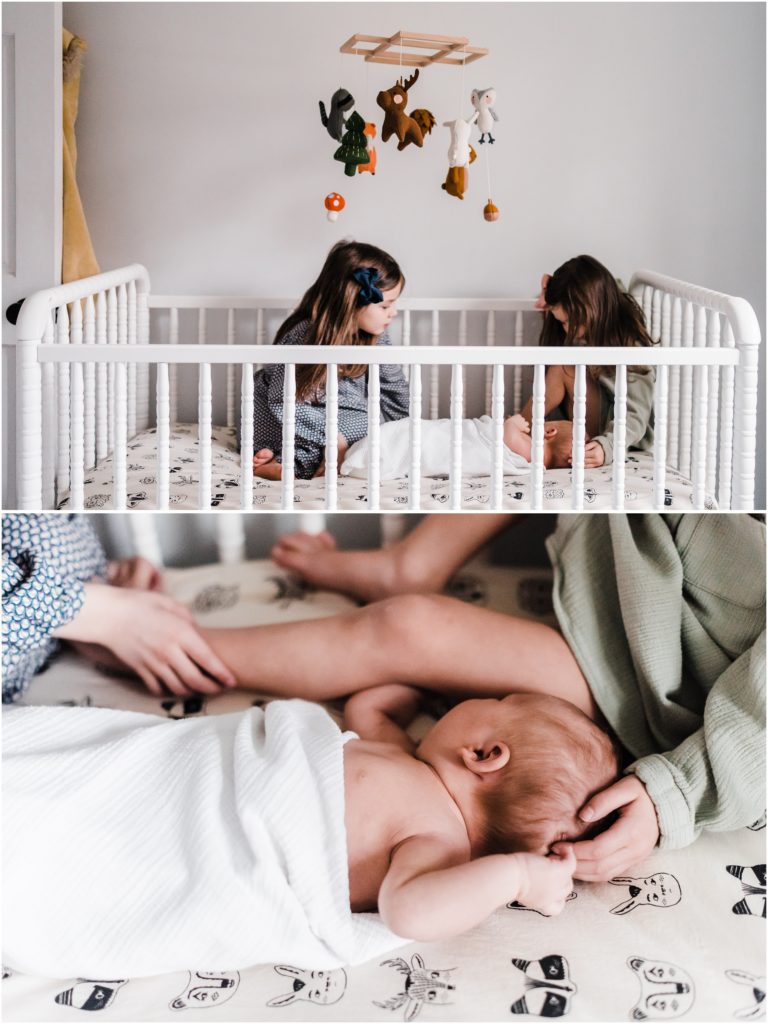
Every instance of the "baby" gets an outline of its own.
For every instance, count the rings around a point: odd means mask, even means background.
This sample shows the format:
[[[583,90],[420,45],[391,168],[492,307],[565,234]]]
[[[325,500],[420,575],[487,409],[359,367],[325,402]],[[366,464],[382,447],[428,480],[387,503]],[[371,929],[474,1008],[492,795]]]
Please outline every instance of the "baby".
[[[493,459],[493,422],[490,416],[461,420],[462,440],[462,475],[489,475]],[[380,471],[382,480],[396,479],[407,476],[410,471],[410,419],[401,419],[382,423],[380,429],[381,462]],[[449,419],[421,420],[421,473],[425,476],[447,475],[451,468],[451,438],[452,424]],[[506,417],[503,426],[503,471],[505,475],[530,471],[532,443],[529,423],[521,414]],[[544,423],[544,464],[547,469],[570,467],[573,425],[568,421],[549,421]],[[368,437],[352,445],[345,453],[339,469],[342,475],[365,478],[368,471]]]
[[[575,814],[589,796],[615,779],[617,763],[609,737],[576,708],[558,698],[526,694],[467,701],[451,709],[415,747],[396,722],[361,693],[350,702],[350,719],[382,740],[342,732],[321,706],[300,700],[278,701],[245,712],[174,721],[140,713],[95,708],[19,707],[4,713],[5,878],[3,963],[15,970],[54,977],[124,978],[186,969],[243,968],[254,963],[280,961],[315,970],[362,962],[409,941],[445,939],[472,927],[510,900],[551,915],[560,912],[571,887],[574,855],[546,856],[552,844],[583,832]]]

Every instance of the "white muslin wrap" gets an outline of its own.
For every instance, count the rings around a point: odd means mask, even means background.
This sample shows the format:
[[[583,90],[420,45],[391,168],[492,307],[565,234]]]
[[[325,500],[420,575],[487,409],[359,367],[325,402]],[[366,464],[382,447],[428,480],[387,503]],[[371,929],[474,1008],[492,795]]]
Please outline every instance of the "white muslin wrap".
[[[493,421],[488,415],[476,419],[462,419],[462,475],[491,475],[493,452]],[[410,469],[410,419],[383,422],[380,427],[381,465],[380,474],[383,481],[408,476]],[[423,476],[449,475],[451,467],[451,421],[447,419],[421,421],[421,472]],[[368,470],[368,437],[350,446],[339,473],[353,477],[366,477]],[[525,458],[503,445],[503,470],[505,474],[526,473],[530,471],[530,465]]]
[[[52,977],[126,978],[182,970],[234,970],[258,963],[279,961],[318,970],[362,962],[404,943],[374,915],[350,912],[344,805],[343,746],[354,734],[343,734],[320,706],[297,700],[272,702],[263,709],[177,721],[139,713],[95,708],[27,707],[4,710],[3,964],[21,972]]]

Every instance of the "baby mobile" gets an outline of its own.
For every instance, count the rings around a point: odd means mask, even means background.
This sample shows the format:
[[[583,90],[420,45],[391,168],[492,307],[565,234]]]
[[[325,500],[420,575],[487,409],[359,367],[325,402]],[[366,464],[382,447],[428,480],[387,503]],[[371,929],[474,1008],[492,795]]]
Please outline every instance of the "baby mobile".
[[[385,114],[381,128],[381,142],[386,143],[394,136],[397,140],[397,152],[412,144],[420,149],[436,124],[435,116],[427,109],[412,106],[410,92],[419,80],[420,68],[439,63],[460,66],[462,70],[461,96],[464,100],[464,66],[488,54],[489,50],[470,45],[467,38],[397,32],[392,38],[355,34],[340,49],[341,53],[362,55],[367,63],[379,63],[397,66],[399,74],[391,88],[378,92],[376,103]],[[355,109],[355,100],[348,90],[340,87],[331,95],[328,111],[323,101],[319,102],[321,123],[333,140],[339,144],[332,157],[344,165],[344,174],[351,178],[363,173],[376,174],[377,156],[373,141],[376,136],[376,126]],[[466,120],[461,116],[441,123],[450,130],[448,174],[441,186],[447,195],[463,200],[469,184],[468,168],[477,158],[477,152],[469,142],[473,127],[479,132],[478,144],[493,144],[495,124],[499,119],[494,108],[497,92],[492,88],[472,90],[471,97],[474,114]],[[491,198],[490,157],[486,146],[485,157],[488,197],[483,213],[485,221],[496,221],[501,214]],[[336,191],[324,197],[328,220],[335,221],[346,205],[345,197]],[[403,73],[403,66],[416,68],[406,79]]]

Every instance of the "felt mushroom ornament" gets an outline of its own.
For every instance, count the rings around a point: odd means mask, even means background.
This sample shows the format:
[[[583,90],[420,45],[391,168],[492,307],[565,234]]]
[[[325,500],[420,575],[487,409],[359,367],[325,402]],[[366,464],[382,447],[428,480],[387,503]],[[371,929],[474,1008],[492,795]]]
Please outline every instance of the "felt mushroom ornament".
[[[332,192],[325,197],[324,203],[327,213],[327,219],[330,221],[337,221],[339,213],[343,210],[346,204],[344,197],[340,193]]]

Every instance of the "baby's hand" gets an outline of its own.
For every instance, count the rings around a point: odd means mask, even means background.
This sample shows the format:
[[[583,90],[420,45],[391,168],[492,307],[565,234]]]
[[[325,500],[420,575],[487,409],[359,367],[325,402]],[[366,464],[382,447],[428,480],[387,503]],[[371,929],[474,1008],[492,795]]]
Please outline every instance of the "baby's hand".
[[[508,417],[518,429],[527,433],[530,433],[530,425],[523,415],[519,414],[514,414]]]
[[[603,465],[605,460],[605,453],[603,448],[599,441],[590,441],[585,445],[584,464],[586,468],[599,467]]]
[[[523,883],[518,897],[520,902],[530,909],[536,910],[546,916],[554,916],[562,911],[572,887],[573,874],[576,867],[576,858],[571,846],[566,846],[562,852],[545,857],[535,854],[523,853],[511,855],[520,858],[520,865],[523,876]]]

